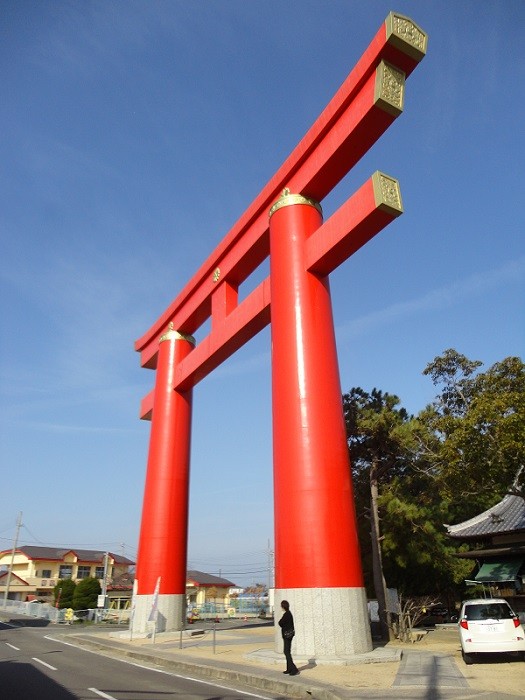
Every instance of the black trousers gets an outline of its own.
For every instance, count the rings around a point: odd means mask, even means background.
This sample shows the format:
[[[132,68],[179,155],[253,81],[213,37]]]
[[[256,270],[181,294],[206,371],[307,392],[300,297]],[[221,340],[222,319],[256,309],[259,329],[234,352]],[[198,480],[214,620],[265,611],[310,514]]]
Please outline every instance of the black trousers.
[[[292,658],[291,651],[292,638],[283,638],[284,646],[284,653],[286,660],[286,671],[290,673],[296,672],[297,668],[294,663]]]

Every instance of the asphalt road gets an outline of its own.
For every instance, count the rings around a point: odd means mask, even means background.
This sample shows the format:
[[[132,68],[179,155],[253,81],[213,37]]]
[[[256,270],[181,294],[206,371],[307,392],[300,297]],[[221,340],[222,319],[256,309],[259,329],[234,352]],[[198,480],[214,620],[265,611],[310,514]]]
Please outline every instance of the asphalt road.
[[[0,622],[0,697],[4,700],[98,700],[102,698],[109,700],[246,700],[250,698],[261,698],[265,700],[277,700],[276,696],[269,696],[213,684],[149,668],[79,649],[53,637],[54,626],[19,627]]]

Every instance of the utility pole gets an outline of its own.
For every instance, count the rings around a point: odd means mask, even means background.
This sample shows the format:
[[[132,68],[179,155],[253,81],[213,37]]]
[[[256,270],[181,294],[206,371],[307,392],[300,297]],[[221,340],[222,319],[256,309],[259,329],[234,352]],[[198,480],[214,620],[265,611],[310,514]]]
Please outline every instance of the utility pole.
[[[108,563],[109,553],[106,551],[104,555],[104,568],[102,588],[101,592],[104,597],[104,608],[106,608],[107,581],[108,571]]]
[[[269,614],[273,617],[274,613],[274,575],[273,577],[274,569],[274,551],[271,549],[270,540],[268,540],[268,592],[267,590],[268,597],[268,610]]]
[[[11,560],[7,575],[6,586],[4,594],[3,609],[7,609],[7,603],[11,578],[15,555],[17,547],[20,528],[22,524],[22,512],[19,512],[18,516],[15,536],[13,546]]]
[[[268,539],[268,595],[270,591],[272,587],[273,581],[273,555],[274,553],[270,546],[270,542]]]

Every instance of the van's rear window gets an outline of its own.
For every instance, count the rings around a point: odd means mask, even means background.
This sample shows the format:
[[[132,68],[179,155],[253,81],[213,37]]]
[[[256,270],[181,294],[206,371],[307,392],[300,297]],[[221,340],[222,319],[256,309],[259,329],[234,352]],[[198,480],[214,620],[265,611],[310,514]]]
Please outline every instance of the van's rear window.
[[[512,611],[508,605],[499,603],[492,604],[476,604],[465,606],[465,619],[474,621],[478,620],[495,619],[511,619],[513,615]]]

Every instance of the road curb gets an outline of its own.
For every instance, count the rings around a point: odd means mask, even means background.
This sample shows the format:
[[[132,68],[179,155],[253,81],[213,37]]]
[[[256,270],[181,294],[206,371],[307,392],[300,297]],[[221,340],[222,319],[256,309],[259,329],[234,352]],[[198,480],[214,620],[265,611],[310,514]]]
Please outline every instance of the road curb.
[[[186,675],[191,675],[202,680],[224,681],[250,688],[283,695],[292,698],[307,698],[311,700],[342,700],[343,696],[338,691],[337,687],[332,687],[316,682],[308,681],[298,677],[292,681],[284,678],[273,677],[274,671],[265,671],[247,670],[232,664],[191,661],[187,659],[175,659],[162,651],[148,652],[141,650],[130,649],[123,644],[94,638],[87,635],[68,634],[64,636],[68,642],[80,647],[86,647],[103,653],[126,658],[164,668]]]

